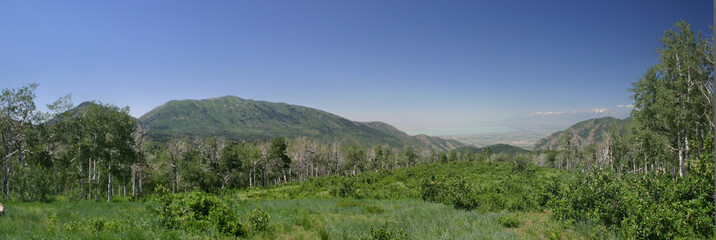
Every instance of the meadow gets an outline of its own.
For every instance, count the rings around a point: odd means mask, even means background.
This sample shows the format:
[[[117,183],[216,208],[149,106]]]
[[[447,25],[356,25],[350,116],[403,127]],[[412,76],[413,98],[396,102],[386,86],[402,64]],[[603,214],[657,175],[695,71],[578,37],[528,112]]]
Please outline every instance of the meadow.
[[[594,227],[574,227],[553,219],[550,211],[539,207],[539,203],[524,203],[526,189],[548,182],[553,178],[569,174],[565,171],[531,166],[524,170],[517,170],[512,163],[467,163],[435,164],[353,176],[315,178],[303,183],[291,183],[268,188],[226,191],[218,195],[205,193],[197,194],[165,194],[193,206],[192,202],[180,196],[200,196],[203,205],[209,199],[226,202],[238,216],[248,216],[252,210],[261,209],[270,216],[265,230],[242,233],[238,238],[257,239],[542,239],[581,238],[595,234]],[[7,214],[0,218],[0,238],[5,239],[234,239],[237,235],[226,235],[216,228],[169,227],[155,210],[161,203],[159,194],[142,200],[117,197],[110,203],[67,200],[61,197],[47,203],[35,202],[6,202]],[[482,189],[482,193],[472,193],[485,203],[472,209],[463,209],[437,201],[421,199],[423,185],[437,179],[447,179],[456,174],[474,179]],[[238,220],[245,224],[247,220]]]

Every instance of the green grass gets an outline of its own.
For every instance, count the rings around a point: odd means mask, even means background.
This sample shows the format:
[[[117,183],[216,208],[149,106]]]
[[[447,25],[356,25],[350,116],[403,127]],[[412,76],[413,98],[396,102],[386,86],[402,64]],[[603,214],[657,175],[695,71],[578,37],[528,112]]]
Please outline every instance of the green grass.
[[[250,239],[377,239],[381,236],[404,237],[408,239],[520,239],[581,238],[593,228],[584,226],[577,232],[553,219],[550,212],[534,207],[515,209],[510,206],[519,206],[531,190],[538,191],[540,186],[572,175],[563,171],[532,166],[518,172],[511,163],[468,163],[435,164],[353,176],[319,178],[303,183],[294,183],[271,187],[242,190],[231,190],[223,192],[219,197],[236,206],[240,216],[246,216],[252,209],[261,208],[270,215],[268,229],[246,237]],[[5,202],[8,213],[0,218],[0,239],[228,239],[213,228],[205,231],[179,229],[175,230],[168,229],[160,223],[159,217],[146,206],[157,203],[129,202],[69,202],[61,197],[52,203],[36,203]],[[426,180],[437,180],[458,175],[473,182],[480,200],[487,201],[475,210],[462,210],[450,205],[421,201],[421,184]],[[341,198],[336,195],[344,190],[349,192],[349,198]]]
[[[458,210],[450,206],[410,199],[400,200],[355,200],[341,199],[315,200],[265,200],[237,201],[240,209],[247,212],[258,206],[268,212],[271,217],[269,230],[249,237],[251,239],[371,239],[371,229],[377,229],[385,224],[389,230],[405,232],[408,239],[542,239],[549,230],[562,227],[556,222],[549,220],[549,214],[544,212],[504,213],[482,213]],[[59,201],[50,203],[6,203],[8,213],[0,218],[0,239],[206,239],[227,238],[213,231],[201,232],[190,232],[179,230],[169,230],[160,225],[157,216],[146,208],[144,203],[136,203],[66,202]],[[499,219],[506,214],[520,221],[519,226],[508,228],[500,224]],[[101,229],[96,228],[98,222],[103,222]],[[567,232],[567,236],[575,237],[574,232]]]
[[[6,208],[6,214],[0,218],[0,239],[165,239],[178,238],[182,236],[192,236],[192,234],[165,229],[157,223],[157,217],[147,211],[144,203],[127,203],[71,202],[56,201],[51,203],[40,203],[34,202],[30,203],[10,202],[3,203]]]

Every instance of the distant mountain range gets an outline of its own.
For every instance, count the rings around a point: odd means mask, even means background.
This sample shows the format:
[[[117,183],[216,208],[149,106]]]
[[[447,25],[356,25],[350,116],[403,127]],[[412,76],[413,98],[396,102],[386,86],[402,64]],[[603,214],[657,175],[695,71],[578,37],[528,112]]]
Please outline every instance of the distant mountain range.
[[[174,100],[158,107],[138,118],[138,124],[148,128],[148,136],[159,141],[165,141],[174,136],[188,136],[207,137],[212,136],[223,137],[230,140],[265,140],[281,136],[290,137],[304,136],[324,142],[339,141],[345,143],[354,143],[367,145],[382,144],[387,144],[394,147],[401,147],[405,145],[441,151],[451,150],[465,145],[459,141],[421,135],[411,136],[386,123],[378,122],[360,122],[352,121],[324,111],[306,107],[282,103],[248,100],[233,96],[227,96],[200,100]]]
[[[557,150],[560,145],[560,141],[562,134],[566,131],[572,132],[571,144],[580,149],[584,149],[586,146],[603,141],[609,133],[613,125],[623,129],[629,123],[631,118],[621,119],[610,117],[602,117],[579,122],[562,131],[555,132],[540,140],[534,145],[533,150]]]

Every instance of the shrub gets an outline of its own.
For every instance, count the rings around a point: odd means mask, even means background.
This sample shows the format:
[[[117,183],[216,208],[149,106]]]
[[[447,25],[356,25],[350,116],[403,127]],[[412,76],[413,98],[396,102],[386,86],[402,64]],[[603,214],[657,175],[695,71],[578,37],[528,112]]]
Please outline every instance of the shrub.
[[[518,219],[513,216],[508,215],[504,215],[499,217],[498,216],[497,222],[503,226],[507,228],[513,228],[517,227],[523,223]]]
[[[15,175],[17,179],[15,191],[18,200],[23,201],[37,201],[48,202],[53,199],[51,197],[53,187],[52,178],[52,174],[50,170],[38,164],[28,164],[27,166],[21,167],[16,170]]]
[[[568,222],[591,222],[599,224],[628,238],[653,239],[698,238],[713,238],[713,195],[713,153],[708,153],[699,158],[689,174],[682,179],[663,173],[636,174],[618,175],[611,171],[596,170],[580,176],[574,181],[566,184],[566,187],[558,187],[548,204],[552,209],[556,218]]]
[[[371,225],[370,233],[371,231],[371,239],[376,240],[381,240],[402,239],[407,239],[407,233],[406,233],[402,230],[389,229],[388,226],[388,222],[385,222],[382,226],[376,229],[374,229]]]
[[[249,218],[249,219],[251,226],[251,231],[262,231],[267,229],[268,227],[270,216],[263,210],[259,208],[260,209],[255,209],[251,211]]]
[[[356,207],[360,207],[364,205],[362,202],[351,200],[341,199],[334,205],[337,207],[347,208]]]
[[[226,208],[225,203],[215,196],[204,192],[195,191],[184,195],[161,195],[158,199],[160,203],[158,208],[154,209],[159,215],[160,221],[168,227],[173,229],[188,228],[190,229],[205,230],[211,226],[207,218],[212,209],[221,209]]]
[[[211,222],[213,222],[215,227],[220,233],[231,236],[246,236],[249,230],[243,222],[239,217],[235,208],[218,207],[211,210],[209,214],[209,218]]]
[[[116,232],[120,231],[124,228],[132,227],[132,224],[128,221],[116,220],[110,220],[103,218],[91,218],[84,220],[76,221],[72,221],[64,224],[64,230],[71,232],[94,232],[109,231]]]
[[[365,207],[364,210],[365,213],[374,214],[379,214],[385,212],[385,209],[379,207],[377,206],[369,205]]]
[[[266,212],[261,209],[255,209],[250,212],[247,221],[240,218],[238,209],[234,206],[230,206],[215,195],[199,191],[194,191],[185,195],[175,194],[161,194],[156,197],[157,203],[153,205],[149,205],[151,210],[158,214],[161,222],[168,228],[204,231],[212,227],[222,234],[232,236],[242,236],[266,230],[268,227],[270,217]]]
[[[357,192],[356,186],[355,185],[354,178],[336,178],[337,182],[335,187],[331,188],[330,191],[331,195],[342,198],[350,197],[360,199],[361,197]]]
[[[440,181],[432,181],[424,180],[422,186],[422,200],[429,201],[452,205],[459,209],[471,210],[477,208],[480,204],[478,199],[479,197],[475,189],[470,182],[463,178],[453,178],[449,179],[445,179]]]

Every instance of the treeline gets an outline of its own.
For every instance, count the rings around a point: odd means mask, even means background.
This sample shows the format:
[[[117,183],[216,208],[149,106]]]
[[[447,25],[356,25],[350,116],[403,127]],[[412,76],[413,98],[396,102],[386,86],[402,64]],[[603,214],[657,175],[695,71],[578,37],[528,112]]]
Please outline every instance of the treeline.
[[[304,181],[312,177],[335,175],[348,175],[407,167],[425,163],[457,161],[456,155],[412,148],[406,145],[401,150],[385,145],[366,146],[335,141],[327,144],[303,137],[292,139],[281,137],[269,141],[233,142],[218,137],[192,138],[177,136],[166,142],[153,141],[147,137],[147,129],[137,124],[135,119],[128,115],[129,109],[96,102],[86,102],[74,108],[69,95],[61,98],[48,106],[49,113],[38,112],[34,102],[37,85],[31,84],[18,89],[4,89],[0,101],[0,139],[2,143],[2,188],[4,197],[19,200],[47,200],[53,195],[64,195],[72,199],[101,200],[111,201],[113,196],[140,196],[153,192],[157,186],[167,187],[173,192],[184,192],[196,189],[213,192],[228,188],[247,188],[272,185],[294,181]]]
[[[703,34],[693,32],[689,24],[682,21],[675,24],[675,29],[666,31],[661,41],[663,45],[658,50],[660,63],[649,68],[630,90],[633,94],[634,106],[631,123],[624,129],[613,127],[605,142],[577,150],[570,142],[568,133],[561,137],[561,151],[534,153],[534,162],[561,168],[585,171],[573,180],[563,181],[543,191],[550,199],[545,205],[552,210],[556,218],[569,223],[591,224],[595,223],[622,237],[646,239],[672,239],[676,238],[705,239],[714,238],[714,162],[713,123],[714,67],[712,44]]]
[[[559,151],[544,151],[532,154],[534,164],[574,170],[609,169],[621,174],[655,172],[685,177],[701,155],[705,154],[704,143],[712,135],[713,127],[713,53],[711,41],[702,34],[694,32],[688,23],[681,21],[675,24],[675,29],[668,30],[660,40],[663,45],[656,50],[659,54],[659,63],[647,69],[643,77],[634,82],[630,92],[634,101],[630,124],[623,128],[613,126],[610,132],[602,142],[580,149],[570,142],[571,134],[567,130],[561,137]]]

